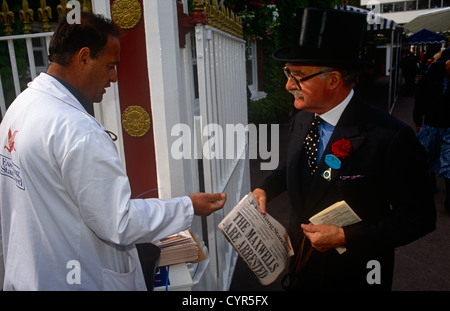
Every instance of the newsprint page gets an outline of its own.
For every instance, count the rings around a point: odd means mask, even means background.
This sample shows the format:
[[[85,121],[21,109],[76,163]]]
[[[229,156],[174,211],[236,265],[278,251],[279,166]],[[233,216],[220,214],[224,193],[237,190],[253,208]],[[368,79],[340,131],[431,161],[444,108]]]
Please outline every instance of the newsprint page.
[[[268,285],[275,281],[288,264],[290,257],[294,254],[289,236],[286,230],[281,224],[268,214],[262,215],[257,208],[257,203],[252,193],[249,193],[242,199],[224,219],[220,222],[218,226],[228,240],[258,278],[262,285]]]

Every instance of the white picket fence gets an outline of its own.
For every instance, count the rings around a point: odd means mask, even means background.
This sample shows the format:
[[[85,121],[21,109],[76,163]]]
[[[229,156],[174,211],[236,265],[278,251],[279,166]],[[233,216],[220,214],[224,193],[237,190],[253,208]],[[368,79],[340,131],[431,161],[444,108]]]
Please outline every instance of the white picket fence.
[[[248,154],[249,144],[247,135],[237,130],[234,132],[229,129],[247,125],[247,107],[245,57],[245,41],[209,26],[200,25],[195,27],[195,38],[197,59],[200,113],[202,122],[201,128],[210,127],[210,136],[203,136],[202,145],[204,150],[214,150],[216,157],[210,157],[203,155],[203,167],[205,188],[205,192],[226,192],[228,197],[227,205],[220,211],[215,213],[207,218],[208,243],[211,266],[211,274],[216,282],[215,287],[219,290],[228,290],[231,282],[237,255],[223,235],[216,227],[219,223],[250,189],[249,163]],[[232,144],[225,143],[234,140]]]

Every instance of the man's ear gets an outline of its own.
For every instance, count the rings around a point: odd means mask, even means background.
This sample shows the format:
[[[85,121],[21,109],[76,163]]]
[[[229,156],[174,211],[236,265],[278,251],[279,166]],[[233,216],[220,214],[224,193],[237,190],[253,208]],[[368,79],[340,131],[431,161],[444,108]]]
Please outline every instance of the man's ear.
[[[328,80],[330,90],[333,90],[337,88],[343,81],[343,79],[341,73],[338,71],[332,71],[329,73]]]
[[[78,64],[81,68],[86,65],[87,65],[91,57],[90,56],[90,49],[87,47],[83,47],[78,53],[78,59],[77,57],[78,63]]]

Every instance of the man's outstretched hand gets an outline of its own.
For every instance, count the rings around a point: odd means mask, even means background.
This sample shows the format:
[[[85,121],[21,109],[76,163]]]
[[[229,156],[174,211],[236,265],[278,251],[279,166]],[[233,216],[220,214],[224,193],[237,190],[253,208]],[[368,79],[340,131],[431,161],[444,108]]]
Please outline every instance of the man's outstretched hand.
[[[227,198],[225,193],[194,193],[188,196],[191,200],[193,204],[194,210],[194,214],[200,216],[207,216],[223,207],[225,203]]]

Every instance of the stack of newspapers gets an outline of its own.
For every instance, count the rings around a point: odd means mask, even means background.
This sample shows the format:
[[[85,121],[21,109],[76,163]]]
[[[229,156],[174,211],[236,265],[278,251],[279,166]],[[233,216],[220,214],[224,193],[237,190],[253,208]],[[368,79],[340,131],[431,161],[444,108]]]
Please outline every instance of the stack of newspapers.
[[[188,262],[196,262],[199,258],[199,250],[197,241],[189,231],[190,230],[186,230],[170,236],[154,243],[154,244],[160,248],[161,252],[159,266],[165,266]]]

